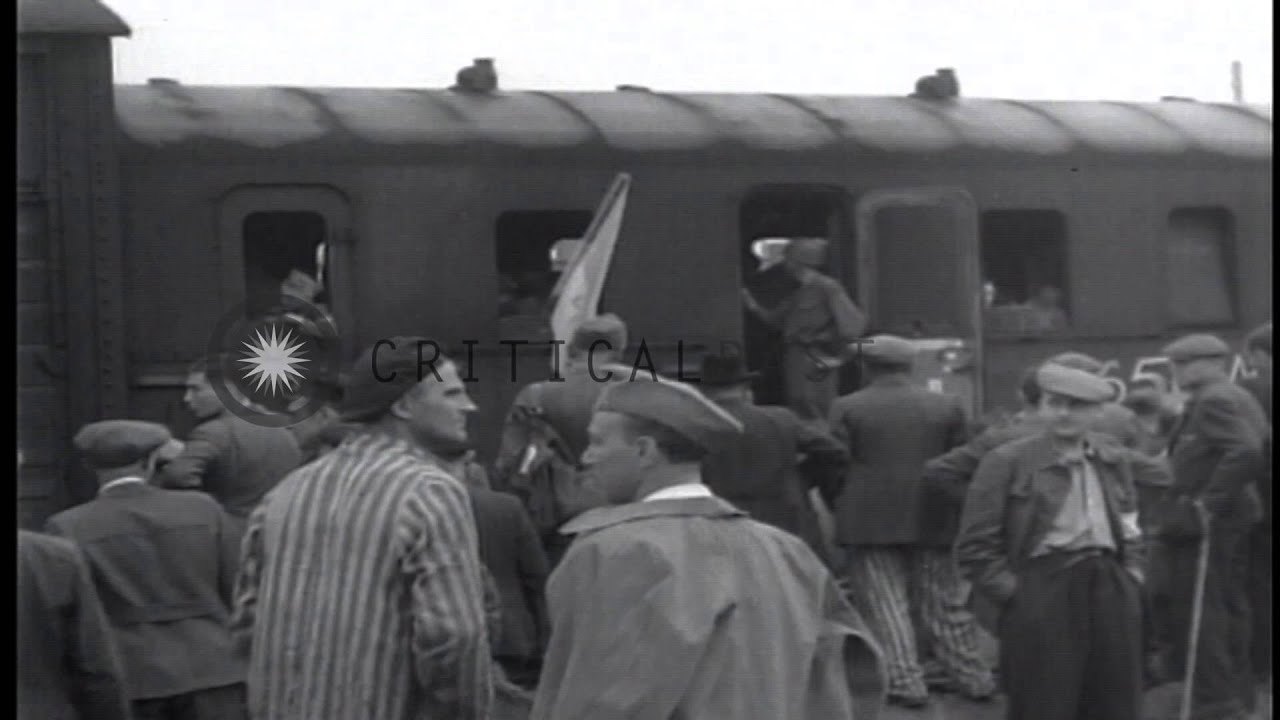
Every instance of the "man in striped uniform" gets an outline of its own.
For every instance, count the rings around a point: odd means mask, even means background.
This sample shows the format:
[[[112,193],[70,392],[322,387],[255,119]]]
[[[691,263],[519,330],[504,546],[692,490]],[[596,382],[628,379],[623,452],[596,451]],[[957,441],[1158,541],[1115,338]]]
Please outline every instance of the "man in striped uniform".
[[[419,362],[431,353],[420,350],[421,339],[399,337],[377,343],[356,362],[344,400],[344,417],[362,424],[337,449],[291,474],[272,491],[252,515],[244,544],[233,626],[250,644],[249,704],[254,720],[480,720],[490,717],[493,696],[490,655],[476,530],[465,487],[442,470],[430,448],[466,440],[466,416],[475,409],[451,361]]]

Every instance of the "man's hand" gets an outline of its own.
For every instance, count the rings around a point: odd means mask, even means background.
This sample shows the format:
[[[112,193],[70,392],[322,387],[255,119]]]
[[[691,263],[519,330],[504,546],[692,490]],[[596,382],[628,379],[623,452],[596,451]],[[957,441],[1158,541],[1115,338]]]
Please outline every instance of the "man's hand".
[[[185,448],[185,444],[181,441],[175,438],[171,438],[156,451],[156,459],[158,463],[162,464],[170,461],[180,456]]]

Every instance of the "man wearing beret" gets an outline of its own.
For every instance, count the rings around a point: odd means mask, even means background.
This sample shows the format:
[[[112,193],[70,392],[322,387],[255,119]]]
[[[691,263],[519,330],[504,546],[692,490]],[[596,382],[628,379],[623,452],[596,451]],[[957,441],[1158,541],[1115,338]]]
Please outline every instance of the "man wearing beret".
[[[837,544],[845,548],[848,580],[885,652],[890,702],[916,708],[928,702],[928,691],[918,655],[912,616],[915,609],[934,640],[935,655],[965,696],[985,700],[995,692],[994,679],[978,653],[977,633],[950,555],[950,543],[938,543],[921,521],[921,480],[925,461],[965,442],[966,414],[958,399],[917,387],[910,378],[917,348],[910,341],[891,335],[877,335],[863,342],[860,351],[868,386],[833,403],[829,423],[835,437],[848,446],[851,460],[843,487],[834,499]]]
[[[260,426],[246,421],[225,409],[211,385],[205,360],[201,359],[193,364],[188,374],[184,401],[190,410],[201,422],[190,434],[182,454],[166,465],[158,476],[157,484],[176,489],[201,489],[217,500],[231,517],[236,527],[242,529],[250,513],[265,494],[290,471],[300,464],[302,455],[294,436],[288,429]]]
[[[424,338],[395,337],[368,348],[352,367],[343,399],[343,419],[359,425],[333,450],[285,477],[252,513],[244,543],[232,628],[250,646],[249,703],[254,720],[413,720],[426,717],[459,720],[485,720],[493,708],[492,664],[476,526],[465,486],[443,470],[436,449],[466,442],[468,415],[476,409],[455,367]]]
[[[992,450],[982,461],[967,496],[955,550],[962,573],[974,584],[974,605],[980,621],[1000,637],[1001,669],[1010,720],[1132,720],[1140,716],[1142,685],[1142,599],[1143,561],[1134,476],[1164,472],[1152,460],[1088,430],[1103,404],[1114,396],[1113,386],[1091,373],[1050,363],[1037,370],[1043,431]]]
[[[1232,354],[1228,346],[1214,335],[1188,335],[1166,346],[1163,352],[1171,361],[1176,382],[1189,396],[1181,422],[1171,437],[1169,454],[1174,480],[1170,495],[1171,502],[1158,530],[1169,560],[1174,634],[1173,667],[1185,670],[1200,542],[1207,541],[1209,548],[1193,688],[1193,718],[1209,720],[1240,717],[1253,706],[1254,692],[1249,664],[1250,612],[1247,590],[1248,532],[1264,517],[1257,483],[1263,472],[1263,444],[1271,431],[1264,412],[1249,392],[1229,381],[1228,362]]]
[[[838,370],[849,345],[863,334],[867,318],[850,298],[840,282],[816,270],[825,254],[826,240],[818,238],[793,239],[786,247],[784,266],[799,286],[785,299],[771,307],[763,306],[749,290],[743,289],[743,303],[752,314],[781,332],[784,345],[782,362],[787,403],[801,418],[810,421],[825,421],[831,403],[837,395]]]
[[[17,612],[17,720],[46,720],[52,718],[81,718],[97,720],[128,720],[131,716],[126,691],[126,681],[111,627],[105,615],[83,554],[66,540],[19,529],[18,533]]]
[[[167,490],[149,484],[157,463],[182,451],[163,425],[131,420],[108,420],[85,425],[73,441],[97,475],[100,489],[96,499],[53,516],[47,524],[51,533],[69,538],[84,550],[120,652],[136,719],[245,718],[244,666],[226,626],[235,575],[236,539],[221,508],[205,493]]]
[[[711,493],[701,480],[700,463],[709,450],[741,431],[741,424],[690,387],[660,379],[615,383],[602,394],[588,430],[589,444],[582,461],[588,478],[612,504],[585,512],[562,529],[577,536],[547,586],[553,631],[532,716],[535,720],[620,720],[624,718],[786,718],[790,720],[873,717],[882,698],[876,649],[821,562],[799,538],[754,520]]]
[[[1091,430],[1098,433],[1110,435],[1126,448],[1137,449],[1142,444],[1143,433],[1140,422],[1134,412],[1120,402],[1119,391],[1111,399],[1103,404],[1092,423]],[[1082,370],[1105,378],[1104,372],[1106,367],[1101,361],[1087,354],[1076,352],[1065,352],[1052,357],[1047,361],[1066,367]],[[1118,379],[1107,378],[1108,382],[1122,389],[1124,384]]]

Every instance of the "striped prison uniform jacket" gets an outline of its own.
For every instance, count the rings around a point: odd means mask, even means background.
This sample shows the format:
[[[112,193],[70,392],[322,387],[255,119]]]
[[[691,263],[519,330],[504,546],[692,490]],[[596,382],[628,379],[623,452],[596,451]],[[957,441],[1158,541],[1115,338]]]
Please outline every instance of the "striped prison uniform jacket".
[[[251,716],[257,720],[481,720],[489,716],[492,700],[491,667],[476,530],[466,490],[423,452],[402,441],[360,432],[320,459],[291,473],[253,513],[243,545],[232,629],[250,648],[248,685]]]

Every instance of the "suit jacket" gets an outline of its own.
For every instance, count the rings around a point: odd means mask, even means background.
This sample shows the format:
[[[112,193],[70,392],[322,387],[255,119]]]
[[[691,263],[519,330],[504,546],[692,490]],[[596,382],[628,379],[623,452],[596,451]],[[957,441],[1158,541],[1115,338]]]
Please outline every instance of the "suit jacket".
[[[226,626],[235,576],[236,558],[235,535],[228,530],[226,517],[215,501],[203,493],[165,490],[137,482],[104,489],[97,499],[55,515],[48,523],[51,532],[76,542],[87,556],[104,609],[113,626],[126,671],[131,699],[161,698],[245,681],[244,660],[236,655]]]
[[[125,689],[125,679],[109,623],[105,617],[84,558],[74,546],[65,540],[20,530],[18,534],[17,667],[19,720],[127,720],[130,716]]]
[[[821,556],[823,543],[817,517],[808,495],[810,486],[828,491],[837,486],[849,459],[846,449],[825,431],[803,422],[791,410],[781,407],[757,406],[744,401],[720,401],[722,408],[743,423],[744,431],[706,458],[702,465],[702,479],[715,494],[743,510],[755,519],[791,533],[804,540]]]
[[[875,378],[867,388],[836,400],[831,409],[829,424],[835,437],[848,447],[851,459],[843,490],[835,501],[836,541],[843,545],[873,545],[914,544],[920,540],[921,479],[926,461],[966,441],[966,415],[959,400],[912,385],[904,375]]]
[[[546,617],[543,596],[549,566],[538,535],[518,498],[475,485],[467,485],[478,534],[480,558],[496,585],[501,604],[501,629],[491,649],[495,657],[530,658],[540,655],[546,634]]]
[[[1263,463],[1263,448],[1271,430],[1264,411],[1248,391],[1222,377],[1193,389],[1181,422],[1171,437],[1169,454],[1173,475],[1170,502],[1160,526],[1160,533],[1168,537],[1197,537],[1202,533],[1191,503],[1200,500],[1209,511],[1214,524],[1225,529],[1244,529],[1256,523],[1263,517],[1258,481],[1265,471]]]
[[[562,532],[579,535],[547,584],[553,631],[532,715],[533,720],[621,720],[625,718],[771,719],[873,718],[884,700],[879,649],[854,609],[846,602],[829,572],[802,541],[789,534],[745,517],[741,511],[714,497],[639,502],[590,510],[566,524]]]
[[[982,461],[967,495],[954,554],[962,574],[974,585],[973,608],[978,620],[993,633],[997,630],[999,613],[1016,591],[1019,573],[1052,526],[1070,489],[1071,473],[1047,433],[1040,433],[997,447]],[[1141,577],[1145,567],[1141,532],[1138,525],[1138,483],[1163,484],[1164,466],[1149,457],[1115,444],[1110,437],[1098,434],[1089,436],[1090,457],[1106,502],[1107,514],[1122,564]]]
[[[155,482],[162,487],[202,489],[220,503],[230,516],[245,520],[267,492],[287,474],[301,464],[302,454],[292,433],[284,428],[267,428],[250,423],[230,413],[224,413],[197,426],[190,435],[183,453],[165,466]]]

